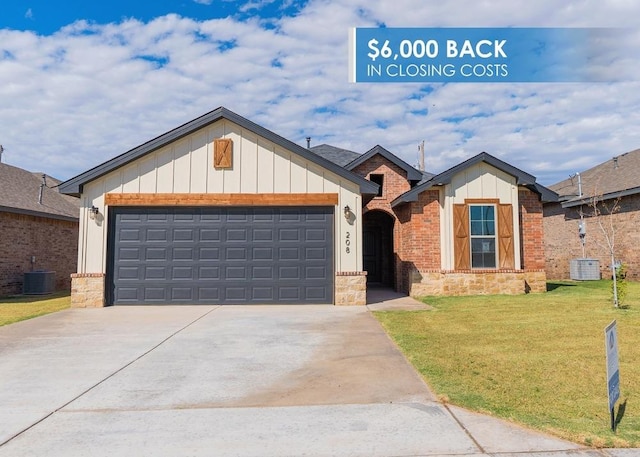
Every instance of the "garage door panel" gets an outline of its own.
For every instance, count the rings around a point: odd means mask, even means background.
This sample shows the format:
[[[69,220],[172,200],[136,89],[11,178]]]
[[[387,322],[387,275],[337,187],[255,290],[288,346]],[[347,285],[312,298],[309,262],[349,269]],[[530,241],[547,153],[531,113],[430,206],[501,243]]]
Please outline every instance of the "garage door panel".
[[[155,247],[152,248],[150,247],[145,249],[145,256],[144,260],[148,261],[157,260],[167,260],[167,248]]]
[[[220,268],[216,266],[209,267],[205,267],[201,266],[198,271],[199,271],[198,278],[200,280],[220,280]],[[206,287],[203,284],[202,287]]]
[[[248,258],[247,247],[230,247],[226,249],[226,259],[229,261],[246,261]]]
[[[261,260],[264,261],[273,261],[274,259],[273,252],[273,248],[269,247],[252,247],[252,259],[255,261]]]
[[[154,207],[150,208],[113,208],[110,218],[109,302],[115,304],[168,304],[329,303],[333,302],[333,207],[295,208],[250,207],[236,208],[214,207],[171,208]]]
[[[201,242],[211,241],[214,242],[219,242],[220,240],[220,230],[216,228],[217,229],[211,229],[208,228],[204,229],[200,229],[199,238]]]
[[[246,242],[248,239],[247,232],[247,228],[228,228],[225,234],[225,238],[227,242]]]
[[[140,229],[136,228],[134,229],[124,229],[119,232],[119,240],[122,241],[134,241],[139,242],[141,239]]]

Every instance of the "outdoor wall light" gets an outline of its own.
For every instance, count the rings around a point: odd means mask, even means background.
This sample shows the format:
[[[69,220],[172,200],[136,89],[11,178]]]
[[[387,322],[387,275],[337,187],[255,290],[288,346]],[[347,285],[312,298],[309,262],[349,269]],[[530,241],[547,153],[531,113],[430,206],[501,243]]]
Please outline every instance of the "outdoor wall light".
[[[99,209],[93,205],[92,206],[89,210],[89,218],[93,220],[94,220],[99,213]]]
[[[349,220],[351,215],[351,209],[347,204],[344,208],[344,215],[347,220]]]

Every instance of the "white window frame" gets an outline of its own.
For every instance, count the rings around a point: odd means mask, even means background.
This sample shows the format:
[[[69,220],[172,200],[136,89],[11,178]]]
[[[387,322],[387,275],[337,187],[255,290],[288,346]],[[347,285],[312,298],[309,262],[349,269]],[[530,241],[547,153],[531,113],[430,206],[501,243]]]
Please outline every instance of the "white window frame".
[[[498,226],[498,212],[496,203],[472,203],[468,204],[469,210],[469,247],[470,265],[471,269],[484,270],[493,269],[491,270],[498,269],[499,263],[499,257],[498,259],[499,251]],[[493,235],[473,235],[472,224],[472,207],[493,207],[493,220],[494,226]],[[473,239],[485,239],[491,237],[494,241],[494,267],[478,266],[474,266],[473,252]]]

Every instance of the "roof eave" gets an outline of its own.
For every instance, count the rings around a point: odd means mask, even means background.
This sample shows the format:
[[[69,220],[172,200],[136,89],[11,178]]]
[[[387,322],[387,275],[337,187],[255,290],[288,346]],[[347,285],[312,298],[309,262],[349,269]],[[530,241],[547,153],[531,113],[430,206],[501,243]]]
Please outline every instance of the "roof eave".
[[[67,221],[72,222],[79,222],[79,216],[77,217],[70,216],[50,213],[31,210],[19,208],[8,207],[4,206],[0,206],[0,212],[4,212],[16,214],[26,215],[47,218],[51,219]]]
[[[597,197],[597,199],[601,201],[605,200],[609,200],[633,195],[640,194],[640,186],[615,192],[608,193]],[[592,204],[594,196],[590,196],[562,202],[562,207],[566,208]]]
[[[428,181],[410,190],[399,196],[391,202],[391,207],[394,208],[403,204],[417,201],[419,194],[437,185],[442,185],[436,182]]]
[[[351,170],[358,166],[377,154],[381,155],[402,169],[407,173],[407,180],[412,181],[419,181],[423,179],[422,173],[380,145],[376,145],[370,150],[356,158],[345,166],[346,169]]]

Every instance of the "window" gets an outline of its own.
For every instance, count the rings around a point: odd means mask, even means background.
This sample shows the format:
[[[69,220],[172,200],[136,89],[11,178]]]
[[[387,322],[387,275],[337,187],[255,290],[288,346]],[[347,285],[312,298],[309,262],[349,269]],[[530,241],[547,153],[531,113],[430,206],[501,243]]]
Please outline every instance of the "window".
[[[370,177],[370,181],[375,183],[379,185],[379,187],[377,197],[382,197],[383,195],[383,187],[384,175],[380,174],[371,174]]]
[[[497,263],[496,258],[496,213],[494,205],[470,205],[469,209],[471,248],[471,268],[496,268]]]
[[[515,269],[515,258],[513,205],[509,203],[501,203],[496,199],[492,201],[488,199],[481,201],[472,201],[466,200],[464,204],[453,204],[453,228],[454,254],[453,265],[456,270],[468,270],[472,268],[483,269]]]

